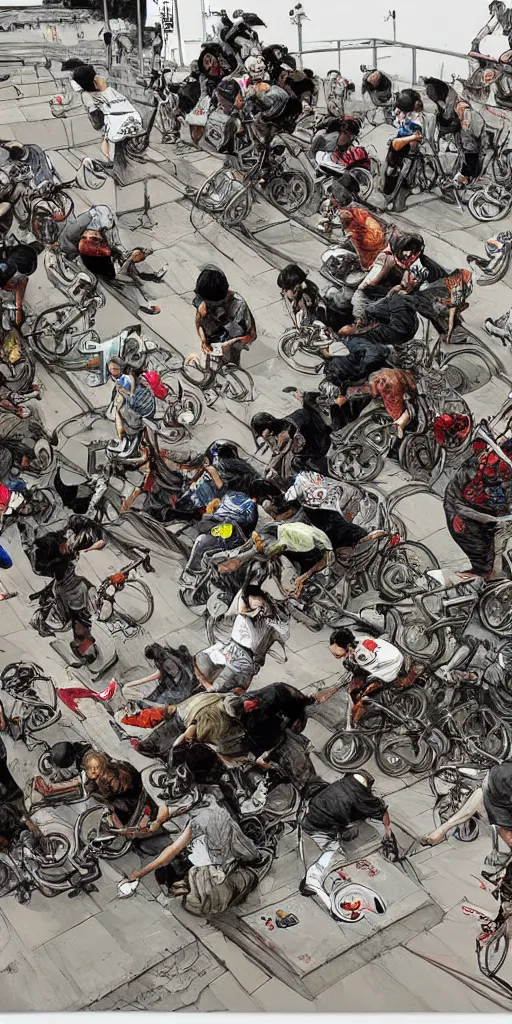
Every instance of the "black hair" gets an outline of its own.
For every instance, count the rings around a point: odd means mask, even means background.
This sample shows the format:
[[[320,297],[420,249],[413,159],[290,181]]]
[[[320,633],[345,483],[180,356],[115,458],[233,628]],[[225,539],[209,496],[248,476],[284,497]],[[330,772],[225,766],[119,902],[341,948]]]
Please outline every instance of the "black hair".
[[[314,73],[313,69],[305,68],[303,69],[305,76],[306,74],[307,78],[313,79],[314,77]]]
[[[96,87],[95,83],[96,73],[94,66],[90,65],[82,65],[74,70],[72,76],[73,80],[81,87],[83,91],[92,93],[96,91]]]
[[[154,643],[156,644],[151,644],[145,647],[144,652],[145,657],[150,660],[155,660],[159,655],[161,649],[161,645]]]
[[[396,99],[396,107],[404,113],[411,113],[414,109],[417,102],[421,100],[421,95],[415,90],[411,89],[407,89],[399,93]]]
[[[255,437],[262,436],[264,431],[268,429],[271,433],[278,431],[282,421],[269,413],[262,412],[260,413],[256,413],[252,418],[250,424],[250,429]]]
[[[207,744],[200,742],[194,742],[190,744],[183,744],[173,750],[173,766],[178,766],[184,764],[193,777],[194,781],[199,785],[210,785],[219,783],[221,776],[225,773],[225,769],[217,754]]]
[[[406,235],[398,235],[390,240],[390,247],[393,255],[399,255],[404,252],[416,252],[421,253],[424,248],[424,240],[421,235],[413,234],[408,234]]]
[[[330,191],[331,197],[339,207],[343,207],[348,205],[359,195],[360,189],[359,183],[348,171],[339,177],[333,178],[330,187]]]
[[[345,627],[335,629],[331,634],[329,640],[329,644],[338,646],[346,650],[349,646],[353,646],[355,642],[355,637],[351,630]]]
[[[449,85],[438,78],[428,77],[423,79],[424,84],[427,97],[434,102],[440,101],[445,101],[449,91]]]
[[[0,288],[4,285],[13,277],[16,272],[20,273],[22,276],[27,277],[33,274],[37,267],[37,255],[32,246],[23,244],[20,244],[7,251],[7,258],[3,264],[3,268],[0,274]]]
[[[223,457],[232,458],[237,458],[239,454],[237,446],[235,443],[228,440],[218,440],[213,442],[208,447],[206,451],[207,456],[211,457],[215,455],[219,455]]]
[[[285,290],[293,290],[307,280],[307,273],[296,264],[289,264],[278,274],[277,284],[280,289]]]
[[[275,617],[279,617],[278,607],[275,601],[260,585],[250,582],[246,582],[243,587],[241,593],[242,600],[247,604],[250,597],[256,597],[264,599]]]
[[[53,765],[58,768],[63,769],[68,769],[74,765],[78,755],[85,753],[84,747],[88,745],[81,743],[75,743],[67,741],[54,744],[51,748],[50,754]]]
[[[79,68],[87,67],[86,63],[79,59],[75,58],[71,58],[61,63],[61,71],[71,70],[73,71]]]
[[[195,292],[201,300],[215,302],[225,300],[229,290],[229,284],[226,276],[222,270],[210,264],[202,270],[197,279],[195,287]]]
[[[357,118],[350,115],[343,118],[341,122],[340,132],[345,131],[354,136],[355,137],[359,134],[362,128],[362,122]]]
[[[264,499],[278,497],[282,494],[282,490],[276,482],[260,478],[255,478],[250,485],[250,496],[259,502]]]
[[[12,142],[9,140],[0,140],[0,146],[8,151],[10,158],[16,161],[21,160],[25,152],[25,148],[23,144],[16,142]]]
[[[68,527],[76,537],[73,545],[74,551],[83,550],[91,546],[98,541],[103,539],[103,531],[101,525],[93,520],[81,515],[70,515],[68,522]]]

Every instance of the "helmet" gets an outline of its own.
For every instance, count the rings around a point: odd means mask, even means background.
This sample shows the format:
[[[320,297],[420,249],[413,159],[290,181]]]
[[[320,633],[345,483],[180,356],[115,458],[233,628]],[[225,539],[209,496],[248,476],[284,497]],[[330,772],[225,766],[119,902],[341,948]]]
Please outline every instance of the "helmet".
[[[245,62],[245,68],[250,76],[254,79],[262,80],[266,72],[266,64],[261,54],[251,54]]]
[[[251,524],[255,518],[256,508],[255,502],[244,494],[240,492],[236,492],[232,491],[227,493],[222,499],[221,505],[214,514],[216,519],[224,519],[231,520],[242,526]]]

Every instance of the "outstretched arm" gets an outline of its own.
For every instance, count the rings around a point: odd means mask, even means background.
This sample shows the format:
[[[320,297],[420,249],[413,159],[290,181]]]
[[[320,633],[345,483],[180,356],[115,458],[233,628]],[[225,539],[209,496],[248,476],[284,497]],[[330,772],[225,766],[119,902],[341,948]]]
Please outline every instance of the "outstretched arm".
[[[133,871],[129,879],[131,881],[137,880],[170,863],[192,842],[192,830],[190,824],[174,843],[164,849],[161,854],[142,868],[138,870]]]

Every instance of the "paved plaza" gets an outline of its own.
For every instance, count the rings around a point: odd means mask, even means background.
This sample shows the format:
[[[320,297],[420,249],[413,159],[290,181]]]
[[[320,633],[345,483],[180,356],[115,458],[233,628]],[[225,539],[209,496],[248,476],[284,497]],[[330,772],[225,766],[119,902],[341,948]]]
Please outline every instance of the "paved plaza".
[[[484,828],[476,841],[464,844],[453,839],[413,857],[417,881],[408,880],[402,916],[381,930],[362,929],[357,941],[333,934],[338,928],[313,901],[295,895],[302,871],[295,834],[284,838],[272,871],[243,907],[243,925],[236,916],[225,927],[195,918],[163,895],[153,878],[146,879],[130,901],[117,898],[117,881],[142,862],[135,850],[119,861],[103,862],[97,891],[69,900],[65,894],[48,900],[36,891],[26,906],[9,897],[0,904],[0,1000],[4,1012],[99,1010],[204,1011],[409,1011],[498,1012],[510,1008],[508,993],[479,975],[474,951],[479,921],[462,910],[470,902],[495,915],[497,905],[478,879],[491,840]],[[249,303],[257,320],[258,338],[242,361],[255,380],[256,398],[250,405],[219,399],[193,433],[199,450],[217,437],[232,438],[252,457],[256,454],[248,422],[257,410],[282,415],[297,406],[286,386],[310,387],[312,378],[295,373],[277,356],[277,342],[290,323],[276,283],[278,270],[288,261],[298,262],[321,284],[318,268],[325,243],[300,220],[290,221],[262,199],[255,202],[242,232],[229,233],[205,213],[193,209],[187,190],[198,187],[223,160],[182,145],[164,145],[155,129],[150,148],[123,189],[109,181],[98,191],[71,190],[77,214],[101,202],[117,210],[124,246],[150,246],[156,263],[169,263],[164,281],[148,288],[162,313],[142,319],[144,334],[183,359],[197,348],[192,302],[194,282],[202,265],[215,262]],[[20,98],[10,82],[0,83],[0,119],[4,135],[45,147],[62,181],[72,179],[84,156],[98,156],[98,137],[81,108],[63,120],[52,119],[47,98],[56,92],[51,71],[25,69],[15,75]],[[43,408],[47,429],[59,429],[59,450],[70,482],[86,471],[89,442],[114,437],[114,423],[101,417],[110,399],[110,386],[86,389],[84,374],[37,368],[44,389]],[[177,581],[184,565],[180,554],[154,546],[151,556],[156,571],[149,580],[156,608],[141,638],[105,637],[117,649],[116,679],[123,684],[148,673],[142,650],[150,638],[177,647],[184,643],[193,654],[207,645],[204,621],[179,600]],[[15,567],[0,576],[0,589],[18,592],[19,596],[0,605],[0,667],[22,660],[35,661],[59,686],[77,682],[76,675],[29,625],[34,610],[27,597],[41,582],[31,571],[15,527],[7,535]],[[429,255],[447,267],[466,267],[466,254],[481,251],[490,228],[432,198],[414,197],[405,212],[392,218],[403,230],[422,230]],[[267,659],[256,685],[284,680],[309,693],[335,683],[339,677],[328,645],[329,629],[314,633],[293,621],[285,665]],[[512,354],[482,332],[483,319],[510,309],[512,296],[509,277],[491,288],[475,287],[465,322],[499,358],[506,372],[465,397],[475,418],[494,413],[506,398],[512,376]],[[411,775],[391,780],[370,761],[378,792],[386,797],[392,821],[406,844],[433,828],[433,797],[427,779]],[[447,532],[440,495],[428,490],[405,501],[399,509],[411,539],[425,542],[447,570],[465,568],[463,557]],[[149,763],[115,733],[101,704],[90,701],[84,722],[63,706],[61,720],[44,733],[47,741],[84,737],[110,754],[146,770]],[[96,583],[127,560],[116,545],[115,528],[105,549],[80,556],[83,572]],[[330,782],[340,777],[318,756],[331,734],[328,703],[321,718],[309,718],[306,730],[317,772]],[[111,291],[94,327],[104,338],[139,320]],[[6,737],[9,767],[24,791],[37,771],[38,753]],[[47,279],[42,260],[27,289],[27,305],[34,315],[64,299]],[[70,834],[80,804],[34,810],[34,821]],[[299,929],[265,934],[258,922],[281,907],[299,917]],[[397,463],[389,462],[377,484],[388,495],[410,482]],[[382,152],[390,131],[386,125],[371,132],[371,143]],[[324,955],[315,974],[297,960],[305,954],[314,966],[320,946]],[[375,851],[369,855],[385,878],[386,866]],[[499,976],[512,984],[510,959]],[[145,198],[150,200],[146,219],[140,220]]]

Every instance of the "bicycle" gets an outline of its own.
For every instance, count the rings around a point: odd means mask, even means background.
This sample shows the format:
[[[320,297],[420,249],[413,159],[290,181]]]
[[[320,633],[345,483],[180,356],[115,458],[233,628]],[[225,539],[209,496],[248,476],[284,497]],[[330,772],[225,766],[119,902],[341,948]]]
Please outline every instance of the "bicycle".
[[[151,564],[148,549],[133,549],[140,557],[104,579],[97,588],[94,603],[99,621],[105,623],[111,634],[121,631],[127,639],[138,635],[142,626],[148,622],[154,612],[154,600],[151,590],[143,580],[130,578],[131,573],[141,567],[147,572],[155,571]],[[54,598],[54,584],[52,583],[40,592],[31,595],[31,600],[39,599],[40,606],[31,622],[37,630],[42,626],[54,633],[68,631],[71,627],[70,620],[64,620],[55,607]]]
[[[106,622],[111,633],[122,631],[126,638],[131,638],[138,635],[141,627],[148,622],[154,612],[154,600],[150,588],[143,580],[130,578],[130,574],[140,567],[147,573],[155,572],[150,560],[149,550],[142,549],[134,549],[139,557],[105,579],[99,585],[96,599],[99,621]]]
[[[206,352],[199,356],[194,355],[187,358],[181,370],[182,375],[188,383],[198,388],[204,395],[206,403],[210,408],[214,405],[220,396],[238,402],[253,402],[255,394],[254,380],[248,371],[233,363],[226,361],[220,345],[214,345],[212,352]]]
[[[0,673],[0,688],[13,699],[14,703],[9,717],[8,730],[14,739],[21,739],[29,750],[33,750],[41,741],[34,736],[59,721],[61,713],[57,706],[57,695],[53,681],[38,665],[26,662],[9,663]],[[44,699],[39,695],[38,688],[44,693]]]
[[[71,845],[67,836],[58,832],[52,832],[39,836],[28,830],[23,830],[18,839],[12,843],[8,852],[0,852],[0,898],[12,894],[17,896],[18,902],[25,904],[29,902],[33,891],[37,891],[47,898],[52,898],[66,892],[71,898],[83,892],[90,893],[98,890],[94,883],[101,876],[97,864],[81,865],[82,870],[78,871],[72,860]]]
[[[490,893],[500,904],[498,913],[494,921],[490,916],[476,908],[466,908],[475,911],[483,925],[483,930],[476,938],[476,953],[479,970],[486,978],[495,978],[505,962],[508,954],[510,943],[511,900],[510,877],[510,860],[496,872],[481,871],[482,877],[494,886]]]

